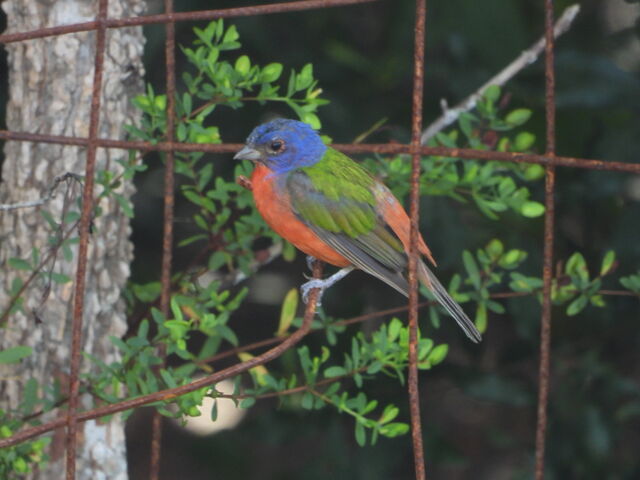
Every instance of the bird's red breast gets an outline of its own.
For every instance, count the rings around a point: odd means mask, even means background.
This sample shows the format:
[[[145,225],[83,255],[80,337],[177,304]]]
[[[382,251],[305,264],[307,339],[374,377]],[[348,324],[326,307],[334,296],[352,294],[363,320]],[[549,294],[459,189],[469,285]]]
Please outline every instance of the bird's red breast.
[[[344,267],[352,264],[348,260],[322,241],[314,232],[298,219],[292,210],[289,196],[284,189],[278,189],[275,184],[276,178],[272,171],[262,164],[258,164],[252,174],[251,180],[254,199],[258,210],[266,222],[275,232],[305,253],[323,261],[339,267]]]

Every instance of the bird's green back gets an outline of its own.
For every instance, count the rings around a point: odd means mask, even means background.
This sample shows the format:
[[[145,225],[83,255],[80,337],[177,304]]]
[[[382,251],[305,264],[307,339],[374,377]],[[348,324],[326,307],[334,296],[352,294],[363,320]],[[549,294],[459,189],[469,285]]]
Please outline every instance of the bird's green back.
[[[304,219],[313,224],[334,233],[345,233],[352,238],[371,231],[376,224],[375,199],[373,192],[375,181],[369,173],[348,157],[334,149],[328,148],[321,160],[313,165],[299,168],[291,172],[287,183],[295,208]]]

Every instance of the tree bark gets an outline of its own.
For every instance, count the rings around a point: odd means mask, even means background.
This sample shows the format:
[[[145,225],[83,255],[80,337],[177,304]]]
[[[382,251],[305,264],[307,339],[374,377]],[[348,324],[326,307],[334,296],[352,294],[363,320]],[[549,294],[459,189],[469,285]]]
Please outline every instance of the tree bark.
[[[95,51],[95,32],[84,32],[8,44],[10,98],[7,107],[8,130],[82,137],[88,136]],[[35,377],[41,389],[58,381],[65,396],[68,388],[71,322],[74,282],[49,285],[39,278],[24,293],[23,312],[12,313],[0,328],[0,349],[18,345],[32,346],[33,354],[18,364],[0,366],[0,409],[15,408],[20,404],[25,381]],[[129,222],[113,196],[100,201],[101,215],[96,218],[90,240],[83,326],[83,350],[108,364],[118,358],[109,336],[121,337],[127,328],[121,291],[128,277],[132,253]],[[141,27],[108,30],[99,129],[101,137],[119,139],[126,137],[122,125],[136,123],[138,114],[131,105],[131,98],[142,91],[142,67],[143,36]],[[18,142],[7,142],[0,186],[0,204],[11,204],[43,197],[57,175],[70,172],[82,175],[85,169],[86,148]],[[66,196],[61,188],[56,197],[43,207],[0,212],[0,315],[9,305],[9,289],[17,276],[25,280],[29,273],[10,268],[7,262],[10,257],[29,259],[33,248],[39,249],[41,258],[51,250],[47,240],[54,232],[38,210],[47,210],[60,223]],[[77,479],[127,479],[124,424],[117,414],[107,422],[88,422],[80,424],[77,457]],[[1,4],[7,15],[8,32],[28,31],[49,26],[90,21],[96,17],[98,0],[5,0]],[[64,477],[64,428],[54,434],[50,449],[51,460],[48,467],[31,475],[35,479],[59,479]],[[113,17],[141,15],[145,0],[110,0],[109,15]],[[116,160],[127,157],[125,151],[99,149],[96,170],[122,171]],[[73,259],[65,259],[60,251],[52,271],[74,278],[77,261],[77,248],[73,245]],[[117,191],[128,198],[133,194],[133,185],[125,182]],[[79,186],[73,194],[70,208],[77,210],[75,199],[80,193]],[[83,358],[82,371],[90,371],[91,365]],[[64,415],[63,407],[50,415]],[[88,407],[88,399],[83,397],[81,406]]]

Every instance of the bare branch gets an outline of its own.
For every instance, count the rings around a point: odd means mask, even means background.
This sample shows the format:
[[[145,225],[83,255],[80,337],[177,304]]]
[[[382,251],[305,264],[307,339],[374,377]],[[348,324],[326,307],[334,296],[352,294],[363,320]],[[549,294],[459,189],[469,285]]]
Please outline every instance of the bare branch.
[[[426,128],[421,135],[421,143],[424,145],[436,134],[448,126],[455,122],[462,113],[472,110],[488,88],[493,85],[501,86],[505,84],[519,72],[527,66],[535,62],[545,47],[545,38],[543,36],[531,47],[520,54],[517,58],[501,71],[478,89],[478,90],[454,107],[449,108],[445,99],[441,100],[443,114]],[[574,4],[565,10],[554,26],[554,37],[556,38],[569,30],[573,22],[580,10],[580,4]]]

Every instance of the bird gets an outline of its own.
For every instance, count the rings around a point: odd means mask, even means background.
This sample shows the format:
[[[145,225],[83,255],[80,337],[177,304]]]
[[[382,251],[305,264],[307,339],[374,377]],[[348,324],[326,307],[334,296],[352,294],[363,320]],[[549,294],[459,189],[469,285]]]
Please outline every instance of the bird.
[[[324,291],[355,269],[359,269],[379,279],[407,297],[409,288],[407,277],[410,228],[410,220],[401,203],[386,186],[351,158],[324,143],[318,133],[307,123],[291,119],[278,118],[253,128],[242,149],[234,155],[234,160],[249,160],[255,164],[251,177],[251,188],[257,209],[268,225],[278,234],[309,256],[307,260],[316,259],[341,268],[327,279],[312,279],[301,286],[302,298],[307,301],[310,290],[320,288],[319,299]],[[420,234],[417,247],[421,256],[417,268],[418,278],[432,293],[434,297],[455,320],[469,338],[476,343],[481,340],[481,334],[458,303],[454,300],[432,272],[423,259],[436,266],[434,257]]]

